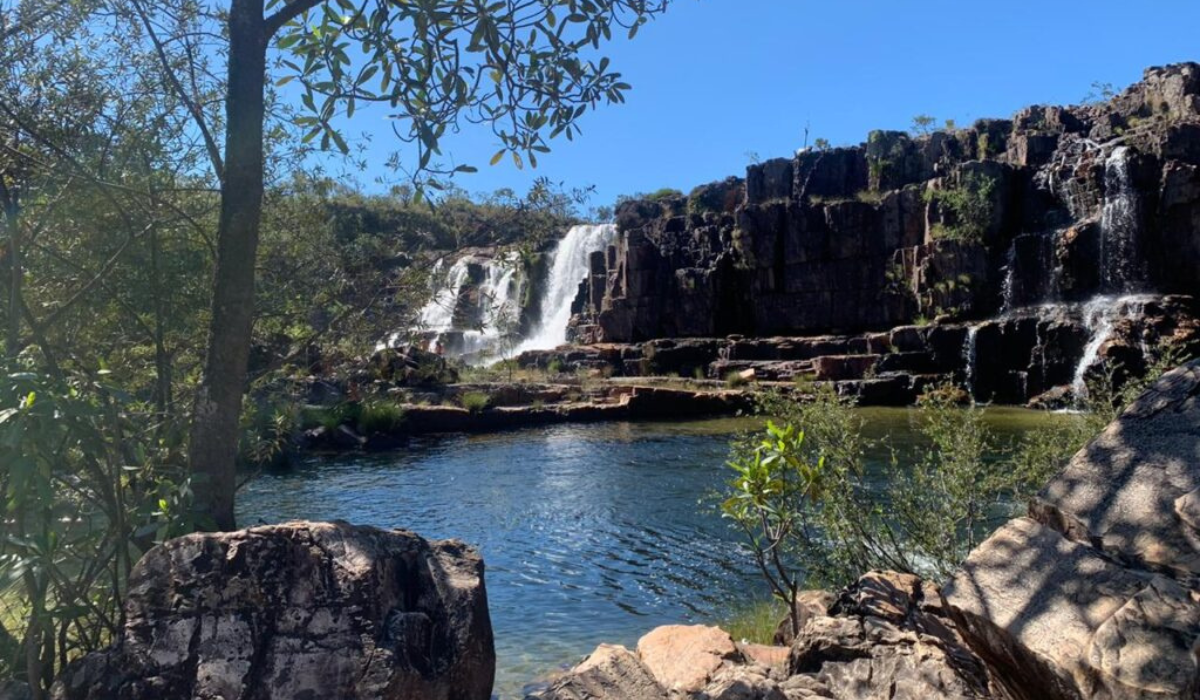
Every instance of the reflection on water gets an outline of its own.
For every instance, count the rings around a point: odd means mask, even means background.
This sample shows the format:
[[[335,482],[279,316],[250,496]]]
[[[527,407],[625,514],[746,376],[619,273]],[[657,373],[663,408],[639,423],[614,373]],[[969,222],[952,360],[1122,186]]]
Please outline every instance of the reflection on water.
[[[498,653],[497,691],[501,697],[519,697],[522,685],[577,660],[601,642],[634,644],[639,636],[659,624],[712,620],[742,602],[765,594],[733,532],[713,511],[706,497],[726,479],[724,464],[731,434],[757,426],[752,419],[732,419],[675,424],[637,424],[565,425],[484,436],[461,436],[415,441],[404,452],[310,459],[292,472],[262,475],[239,494],[239,521],[246,525],[300,519],[341,519],[360,524],[407,528],[433,539],[456,537],[479,547],[486,561],[488,594]],[[875,438],[889,433],[901,448],[912,445],[912,411],[864,408],[868,432]],[[1046,420],[1045,414],[995,410],[992,419],[998,432],[1014,432]],[[891,459],[882,450],[872,461]]]

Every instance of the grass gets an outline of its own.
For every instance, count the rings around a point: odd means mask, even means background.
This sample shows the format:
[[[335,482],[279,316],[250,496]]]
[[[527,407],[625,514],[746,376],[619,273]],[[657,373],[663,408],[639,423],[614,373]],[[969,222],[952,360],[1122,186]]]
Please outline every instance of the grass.
[[[733,389],[737,389],[745,387],[749,382],[749,380],[741,375],[738,371],[730,371],[725,378],[725,382],[728,388]]]
[[[728,632],[733,639],[750,643],[772,645],[777,627],[787,613],[785,607],[779,600],[772,599],[744,604],[730,612],[729,616],[719,622],[718,626]]]
[[[460,405],[471,413],[479,413],[488,408],[491,403],[491,398],[488,394],[481,392],[466,392],[459,397]]]
[[[391,401],[379,400],[372,400],[363,404],[358,417],[357,426],[360,433],[366,435],[377,433],[390,433],[396,431],[403,425],[405,414],[403,407]]]

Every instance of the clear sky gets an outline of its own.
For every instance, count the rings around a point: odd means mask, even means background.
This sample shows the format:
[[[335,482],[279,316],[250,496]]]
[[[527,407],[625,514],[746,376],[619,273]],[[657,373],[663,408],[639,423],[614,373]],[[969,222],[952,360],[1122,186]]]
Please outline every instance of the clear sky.
[[[626,104],[603,107],[583,118],[583,134],[572,143],[557,138],[537,170],[518,171],[508,158],[496,167],[486,164],[498,147],[490,133],[475,129],[449,138],[444,147],[456,161],[478,165],[478,174],[458,176],[457,184],[473,192],[509,187],[523,192],[535,176],[546,176],[569,187],[596,186],[592,205],[611,204],[618,195],[673,187],[683,190],[731,175],[742,175],[753,153],[764,159],[787,155],[803,145],[804,129],[837,145],[862,142],[872,128],[908,129],[914,115],[927,114],[966,125],[979,117],[1004,117],[1031,103],[1069,104],[1081,101],[1098,81],[1122,88],[1139,79],[1145,67],[1200,58],[1200,0],[1059,0],[992,2],[937,0],[675,0],[667,14],[643,29],[633,41],[618,39],[603,51],[633,86]],[[384,153],[390,132],[380,117],[360,112],[347,132],[376,131],[373,149]],[[385,166],[380,156],[360,178],[369,190]]]

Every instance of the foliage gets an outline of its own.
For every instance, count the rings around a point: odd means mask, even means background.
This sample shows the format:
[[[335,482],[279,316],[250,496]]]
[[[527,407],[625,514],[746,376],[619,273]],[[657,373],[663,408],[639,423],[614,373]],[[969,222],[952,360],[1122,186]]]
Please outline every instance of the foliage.
[[[156,542],[191,531],[197,525],[190,508],[192,486],[180,465],[174,426],[157,424],[126,396],[99,381],[76,374],[57,380],[21,367],[9,367],[0,383],[0,483],[4,496],[4,536],[0,541],[0,597],[7,605],[27,612],[19,626],[0,630],[0,662],[6,671],[44,689],[66,661],[108,644],[123,621],[120,603],[131,567],[144,550]]]
[[[471,413],[479,413],[488,408],[491,403],[491,398],[488,394],[481,392],[465,392],[459,398],[460,405]]]
[[[731,371],[725,375],[725,382],[729,389],[739,389],[748,385],[750,380],[745,377],[738,371]],[[696,378],[703,378],[702,374],[703,370],[701,368],[697,368],[699,376]]]
[[[974,242],[982,242],[993,221],[995,210],[993,198],[996,190],[996,182],[993,178],[968,173],[957,185],[947,189],[927,190],[924,196],[927,202],[934,203],[949,222],[934,226],[933,237]]]
[[[773,500],[760,499],[790,527],[770,529],[776,540],[742,526],[758,563],[764,553],[784,559],[788,571],[802,571],[805,584],[836,588],[850,583],[865,571],[884,568],[938,579],[953,571],[980,538],[1013,514],[1013,508],[1042,484],[1041,472],[1020,464],[1019,451],[997,440],[984,425],[981,409],[960,407],[961,393],[948,385],[923,397],[918,414],[919,447],[915,450],[873,443],[863,438],[861,418],[848,400],[840,399],[828,386],[818,386],[810,397],[798,400],[780,392],[764,392],[759,398],[759,413],[773,418],[774,426],[764,439],[786,446],[789,460],[772,464],[820,464],[820,489],[799,492],[780,487],[771,492]],[[758,481],[744,479],[741,472],[758,465],[759,453],[769,453],[760,443],[741,439],[733,444],[730,462],[739,469],[739,477],[724,493],[744,500],[763,490]],[[880,474],[865,470],[866,450],[891,450],[893,458]],[[764,571],[773,590],[787,587],[787,581],[774,570]]]
[[[821,501],[829,484],[825,460],[822,456],[813,461],[804,449],[805,434],[790,425],[780,426],[768,421],[766,433],[757,444],[746,443],[734,453],[728,464],[735,473],[721,505],[721,512],[744,534],[759,569],[775,597],[790,607],[795,600],[802,578],[799,561],[789,543],[794,536],[805,541],[815,536],[810,516]],[[799,633],[797,616],[792,615],[793,632]]]
[[[718,626],[729,633],[732,638],[737,641],[754,644],[773,645],[776,631],[787,613],[787,608],[777,600],[773,598],[769,600],[742,604],[729,613],[725,619],[718,621]]]
[[[367,435],[378,433],[388,434],[394,432],[402,427],[405,419],[405,412],[402,406],[392,401],[373,399],[363,403],[357,419],[357,428],[360,434]]]
[[[655,202],[665,201],[684,197],[684,194],[678,189],[664,187],[647,194],[633,197],[636,199],[641,198]]]
[[[932,134],[936,129],[936,118],[926,114],[921,114],[913,117],[911,129],[910,130],[914,136],[920,136]]]

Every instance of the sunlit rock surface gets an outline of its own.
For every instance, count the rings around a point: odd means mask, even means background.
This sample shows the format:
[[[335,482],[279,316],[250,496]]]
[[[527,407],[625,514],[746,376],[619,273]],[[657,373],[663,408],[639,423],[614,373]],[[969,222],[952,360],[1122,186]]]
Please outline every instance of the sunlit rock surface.
[[[330,523],[301,522],[226,533],[189,535],[150,550],[134,569],[125,610],[126,620],[120,639],[109,650],[88,656],[66,667],[53,691],[57,700],[160,700],[168,698],[252,698],[278,700],[337,698],[351,700],[488,700],[493,684],[495,656],[480,556],[457,541],[429,542],[412,533]]]

